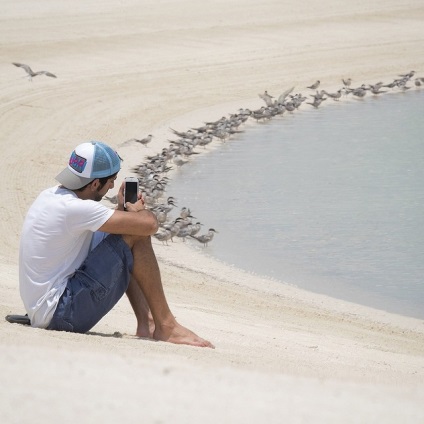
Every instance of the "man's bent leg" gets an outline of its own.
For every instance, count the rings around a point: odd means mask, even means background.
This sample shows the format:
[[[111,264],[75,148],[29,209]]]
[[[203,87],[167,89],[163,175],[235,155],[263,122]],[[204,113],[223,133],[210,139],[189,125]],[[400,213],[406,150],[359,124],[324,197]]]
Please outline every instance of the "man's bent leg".
[[[180,325],[175,319],[170,309],[165,296],[161,279],[159,267],[151,243],[151,237],[122,236],[122,237],[128,244],[132,250],[134,263],[132,276],[134,277],[142,291],[150,308],[155,325],[155,329],[153,335],[153,339],[179,344],[185,344],[203,347],[214,347],[210,342],[201,338],[188,329]]]
[[[154,322],[150,310],[149,306],[142,291],[134,277],[131,277],[129,285],[126,293],[137,319],[137,325],[136,336],[143,337],[152,338],[154,330]]]
[[[111,234],[102,241],[96,248],[91,251],[81,266],[69,280],[48,328],[52,330],[67,331],[82,333],[89,331],[100,319],[110,311],[127,290],[133,263],[131,251],[120,235]]]

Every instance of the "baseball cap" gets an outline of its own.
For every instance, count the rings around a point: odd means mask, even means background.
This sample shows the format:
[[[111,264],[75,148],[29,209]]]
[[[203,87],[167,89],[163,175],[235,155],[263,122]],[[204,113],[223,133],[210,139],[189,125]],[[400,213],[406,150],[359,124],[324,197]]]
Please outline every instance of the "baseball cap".
[[[121,160],[117,152],[104,143],[97,141],[90,141],[78,145],[72,153],[69,160],[68,166],[60,173],[56,176],[56,180],[65,187],[72,190],[81,188],[95,179],[107,177],[119,172]]]

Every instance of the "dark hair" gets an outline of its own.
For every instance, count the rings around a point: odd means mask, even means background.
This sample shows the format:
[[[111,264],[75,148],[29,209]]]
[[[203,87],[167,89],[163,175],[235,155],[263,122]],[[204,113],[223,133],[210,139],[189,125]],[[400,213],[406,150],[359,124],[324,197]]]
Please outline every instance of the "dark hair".
[[[106,184],[109,179],[114,178],[115,178],[118,173],[115,173],[107,177],[99,178],[100,185],[99,190],[101,190],[105,184]],[[76,191],[83,191],[87,186],[91,184],[94,180],[92,180],[92,181],[80,188],[75,190]]]

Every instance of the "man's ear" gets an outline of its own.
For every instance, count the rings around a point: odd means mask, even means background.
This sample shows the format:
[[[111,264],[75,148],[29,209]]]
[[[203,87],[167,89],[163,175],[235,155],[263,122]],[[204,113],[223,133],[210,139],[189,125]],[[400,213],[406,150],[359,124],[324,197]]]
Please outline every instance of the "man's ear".
[[[100,180],[98,179],[96,179],[91,182],[90,187],[92,191],[97,191],[97,189],[98,189],[100,185]]]

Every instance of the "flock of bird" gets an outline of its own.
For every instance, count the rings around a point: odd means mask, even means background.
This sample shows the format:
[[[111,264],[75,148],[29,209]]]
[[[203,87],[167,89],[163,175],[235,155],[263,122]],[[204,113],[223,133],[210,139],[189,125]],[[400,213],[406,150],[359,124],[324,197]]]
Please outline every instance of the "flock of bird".
[[[199,148],[204,148],[214,140],[227,141],[235,134],[242,132],[241,126],[249,119],[253,119],[257,121],[266,121],[276,116],[280,116],[287,112],[292,113],[305,103],[317,108],[327,99],[338,101],[344,96],[350,95],[362,99],[368,92],[372,95],[380,95],[391,89],[405,91],[412,87],[409,84],[416,73],[412,71],[406,74],[399,75],[393,82],[386,84],[382,82],[367,85],[363,84],[356,88],[352,88],[352,79],[342,79],[342,87],[334,93],[323,90],[317,91],[321,83],[317,81],[306,88],[316,92],[305,96],[299,93],[293,94],[294,87],[287,90],[276,98],[271,95],[266,91],[258,96],[264,101],[265,105],[256,110],[240,109],[235,113],[224,116],[215,121],[205,122],[202,126],[184,131],[179,131],[169,128],[175,139],[168,139],[169,145],[156,155],[146,156],[145,161],[132,169],[138,177],[146,206],[156,214],[160,227],[159,231],[155,236],[158,240],[167,245],[169,241],[179,238],[183,240],[194,239],[206,246],[210,243],[217,232],[214,228],[210,228],[205,234],[198,235],[203,224],[193,216],[189,208],[183,207],[178,213],[176,218],[170,218],[173,211],[178,210],[176,199],[171,196],[165,197],[166,187],[169,180],[166,174],[175,167],[179,168],[190,161],[195,155],[199,154]],[[124,143],[135,142],[145,146],[153,140],[151,134],[142,139],[130,139]],[[419,77],[414,79],[415,87],[420,87],[424,82],[424,78]]]
[[[263,99],[266,105],[258,110],[252,111],[252,117],[258,120],[270,119],[274,116],[281,115],[287,111],[292,112],[300,107],[303,102],[317,108],[326,100],[330,98],[335,101],[339,100],[344,96],[352,95],[357,98],[364,98],[369,91],[373,95],[378,95],[388,92],[383,88],[397,89],[401,91],[405,91],[411,88],[409,84],[415,75],[415,71],[410,71],[409,73],[400,75],[390,83],[379,82],[374,84],[363,84],[357,88],[352,88],[352,78],[342,79],[343,86],[335,92],[331,93],[325,90],[317,91],[321,84],[319,80],[306,88],[316,91],[308,96],[313,98],[308,103],[308,97],[301,94],[292,95],[293,87],[280,95],[277,99],[272,96],[266,91],[258,96]],[[415,87],[421,87],[424,83],[424,77],[416,77],[414,80]]]
[[[146,205],[157,217],[161,229],[153,236],[166,245],[177,237],[184,241],[189,238],[197,240],[206,247],[217,232],[213,227],[203,234],[199,235],[203,224],[194,217],[188,207],[182,207],[176,218],[171,219],[170,215],[177,207],[176,200],[171,196],[165,197],[166,187],[169,180],[166,174],[173,169],[173,164],[178,168],[189,162],[194,155],[199,154],[198,148],[204,148],[215,140],[226,141],[236,134],[242,132],[240,128],[249,118],[258,121],[265,121],[287,113],[292,113],[305,103],[317,109],[327,99],[338,101],[344,96],[352,96],[358,98],[363,98],[369,93],[374,96],[384,94],[390,89],[405,91],[411,88],[412,81],[418,87],[424,86],[424,77],[415,77],[415,70],[397,77],[390,83],[363,84],[353,89],[351,78],[342,79],[342,88],[332,93],[322,89],[317,91],[322,83],[318,80],[306,88],[316,93],[305,95],[299,93],[293,94],[294,87],[285,91],[276,98],[266,91],[258,96],[264,101],[265,105],[256,110],[240,109],[235,113],[222,117],[216,121],[206,122],[202,126],[184,131],[170,130],[176,139],[168,140],[170,145],[155,155],[146,157],[143,162],[131,170],[138,176],[143,197]],[[57,76],[47,71],[34,72],[28,65],[18,63],[12,64],[25,70],[30,81],[33,77],[40,75],[56,78]],[[146,147],[154,137],[150,134],[144,138],[132,138],[121,144],[138,143]],[[116,196],[106,198],[110,203],[117,204]]]

